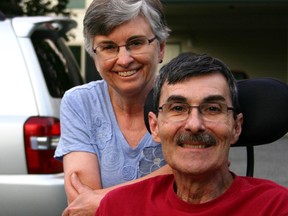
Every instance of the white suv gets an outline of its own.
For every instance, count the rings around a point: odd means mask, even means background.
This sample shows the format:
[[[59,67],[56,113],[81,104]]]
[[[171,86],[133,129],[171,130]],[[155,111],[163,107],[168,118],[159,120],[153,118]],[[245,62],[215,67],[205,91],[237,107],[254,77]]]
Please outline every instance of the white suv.
[[[78,66],[69,49],[65,44],[66,33],[72,28],[76,27],[76,22],[70,19],[53,17],[20,17],[8,19],[0,15],[0,145],[0,215],[6,216],[23,215],[29,215],[53,216],[60,215],[67,203],[64,188],[63,172],[62,163],[52,158],[57,145],[60,133],[59,116],[60,101],[65,91],[72,87],[83,83]]]

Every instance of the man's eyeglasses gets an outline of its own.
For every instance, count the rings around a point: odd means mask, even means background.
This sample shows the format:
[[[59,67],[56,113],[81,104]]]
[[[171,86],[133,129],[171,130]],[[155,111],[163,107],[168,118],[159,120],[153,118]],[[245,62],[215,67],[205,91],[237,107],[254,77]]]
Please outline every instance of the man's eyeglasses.
[[[147,47],[157,38],[155,37],[151,38],[153,39],[149,39],[145,37],[139,37],[129,40],[126,44],[122,45],[119,45],[113,42],[105,42],[99,43],[97,47],[93,49],[93,52],[98,55],[105,60],[114,58],[118,55],[120,48],[121,47],[125,47],[127,51],[129,51],[131,55],[135,54],[139,54],[147,52]]]
[[[185,121],[188,119],[189,115],[191,112],[192,108],[197,108],[199,112],[203,117],[204,120],[217,122],[218,121],[222,121],[226,119],[229,110],[234,110],[234,108],[232,107],[228,107],[228,105],[223,103],[217,102],[211,102],[207,103],[203,103],[198,106],[190,106],[189,104],[183,103],[166,103],[159,107],[158,110],[162,112],[164,114],[165,118],[171,121],[177,122],[181,121]]]

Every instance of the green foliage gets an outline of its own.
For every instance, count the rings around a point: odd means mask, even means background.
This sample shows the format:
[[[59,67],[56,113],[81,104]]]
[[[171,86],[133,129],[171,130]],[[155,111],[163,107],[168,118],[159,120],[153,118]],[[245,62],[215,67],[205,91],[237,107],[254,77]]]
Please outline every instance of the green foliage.
[[[21,16],[25,15],[27,16],[46,15],[56,15],[71,16],[71,12],[67,9],[67,5],[69,2],[69,0],[16,0],[1,0],[0,5],[0,11],[1,11],[7,16]]]
[[[20,4],[22,0],[1,0],[0,3],[0,11],[6,15],[6,16],[15,15],[21,16],[25,14],[24,13],[22,7],[21,8]]]

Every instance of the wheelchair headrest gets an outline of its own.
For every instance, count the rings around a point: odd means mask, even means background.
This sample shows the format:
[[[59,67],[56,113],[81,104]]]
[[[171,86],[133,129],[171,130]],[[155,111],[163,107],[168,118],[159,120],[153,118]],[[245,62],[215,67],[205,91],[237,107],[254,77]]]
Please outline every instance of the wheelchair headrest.
[[[239,94],[239,99],[240,109],[243,114],[244,121],[242,127],[242,132],[237,143],[232,146],[247,146],[268,144],[277,140],[283,136],[288,132],[288,85],[278,80],[270,78],[260,78],[258,79],[251,79],[238,81],[237,83]],[[151,91],[147,97],[144,109],[144,118],[147,129],[150,133],[150,129],[148,119],[148,114],[150,111],[155,112],[153,102],[153,92]]]

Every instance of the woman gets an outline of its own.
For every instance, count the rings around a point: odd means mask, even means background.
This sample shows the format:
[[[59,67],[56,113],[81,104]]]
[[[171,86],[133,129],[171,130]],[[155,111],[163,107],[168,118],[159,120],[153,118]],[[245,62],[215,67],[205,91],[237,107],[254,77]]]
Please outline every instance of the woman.
[[[76,173],[81,183],[94,190],[105,188],[105,193],[120,184],[128,184],[141,177],[145,178],[169,172],[169,168],[165,166],[157,171],[152,172],[165,164],[160,145],[153,141],[145,126],[143,118],[144,104],[146,97],[154,85],[158,63],[162,62],[165,49],[165,43],[169,33],[169,29],[166,24],[160,0],[94,0],[89,7],[84,18],[84,34],[86,50],[93,58],[97,69],[104,80],[89,83],[72,89],[65,94],[61,106],[61,138],[55,154],[56,158],[63,159],[65,178],[65,188],[69,204],[78,196],[77,203],[81,203],[79,193],[71,182]],[[81,208],[78,204],[71,205]],[[91,211],[97,207],[91,207]]]

